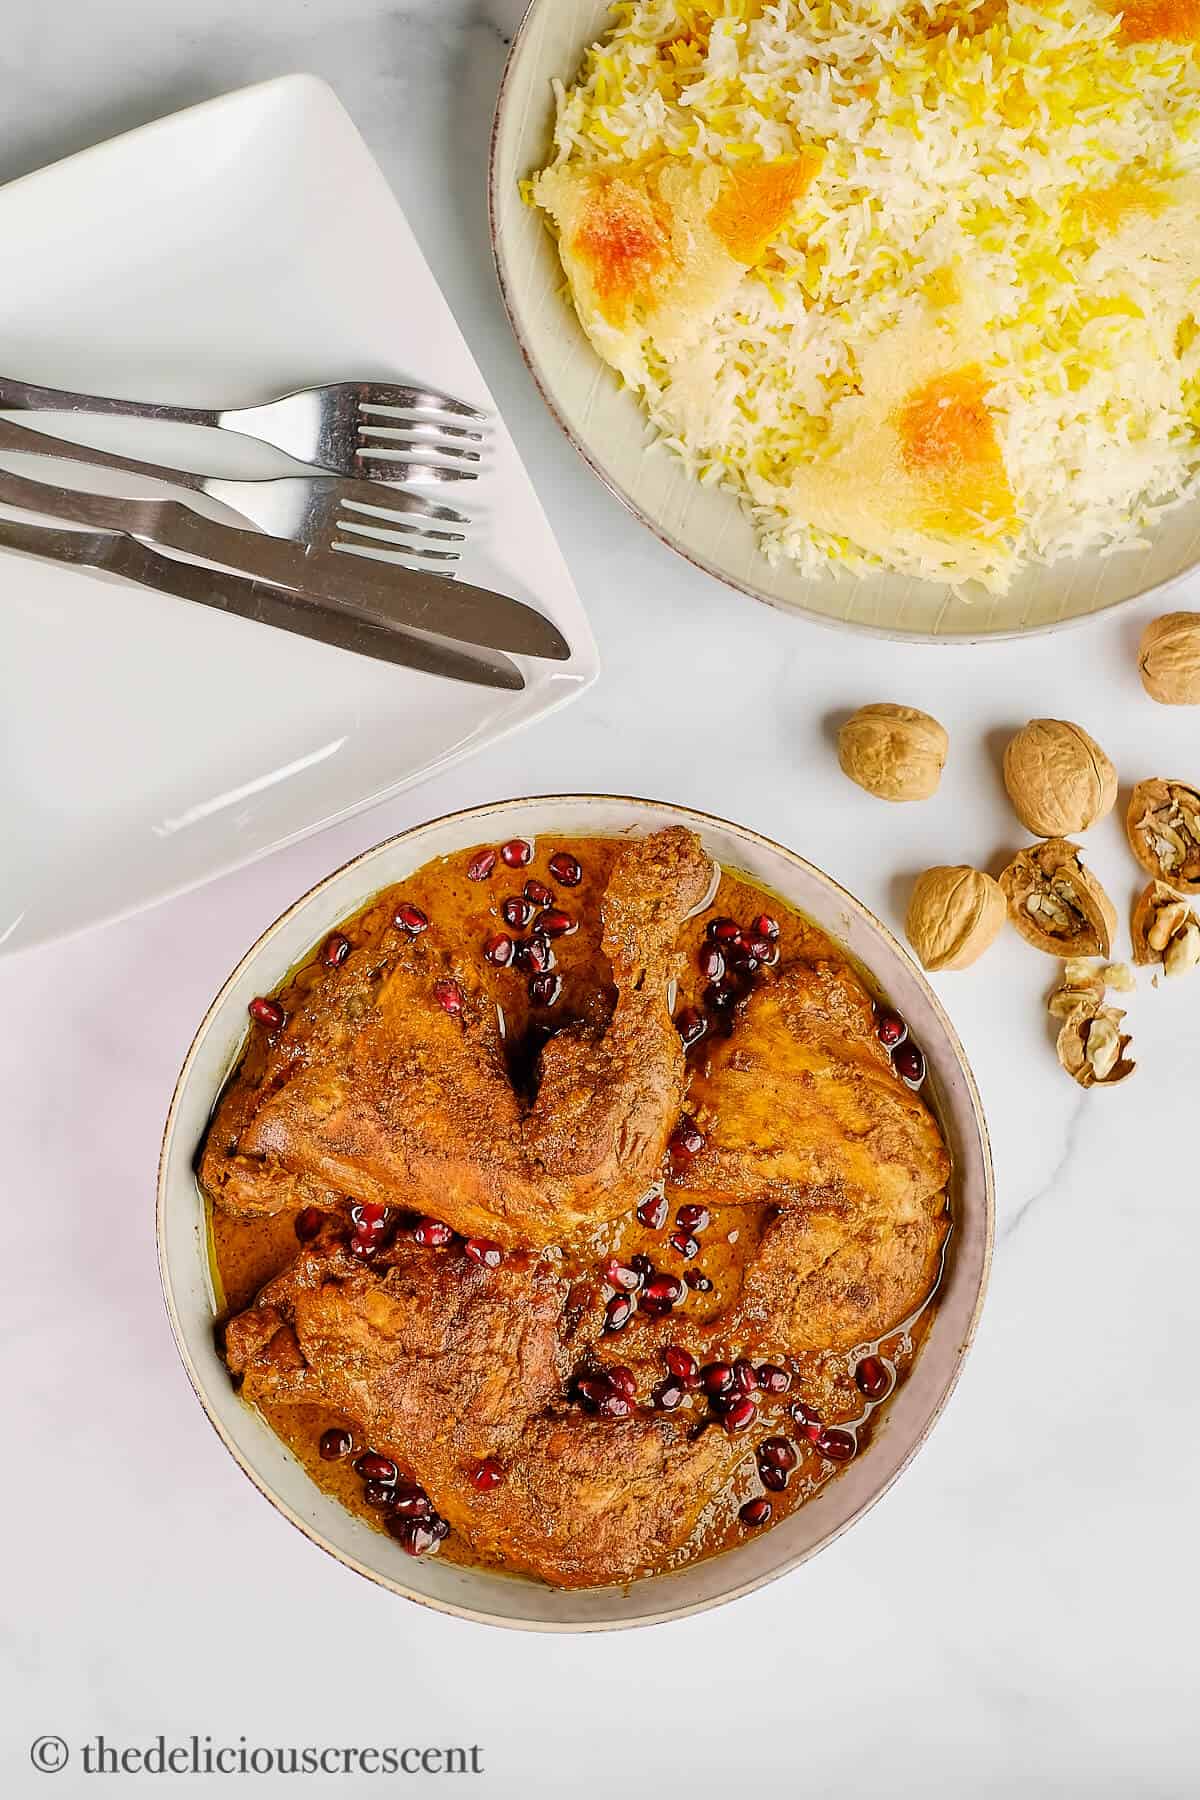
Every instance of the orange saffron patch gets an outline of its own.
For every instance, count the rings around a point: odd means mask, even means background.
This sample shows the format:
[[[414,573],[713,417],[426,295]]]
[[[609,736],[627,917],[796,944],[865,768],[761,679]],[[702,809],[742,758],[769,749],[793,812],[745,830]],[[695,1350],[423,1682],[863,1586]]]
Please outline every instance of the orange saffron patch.
[[[912,393],[896,415],[903,467],[925,487],[930,504],[929,522],[946,531],[968,534],[986,524],[1013,517],[1014,502],[992,418],[984,401],[986,385],[979,365],[971,365],[939,377]]]
[[[817,155],[802,156],[725,171],[721,195],[709,214],[710,227],[734,260],[748,267],[757,263],[786,221],[793,205],[808,187],[820,163]]]
[[[621,180],[611,180],[592,197],[572,243],[573,251],[591,272],[602,312],[611,324],[623,325],[633,302],[651,300],[657,280],[671,259],[670,243],[646,196]]]
[[[1088,190],[1079,196],[1077,207],[1084,222],[1091,230],[1119,228],[1131,214],[1142,212],[1152,216],[1161,211],[1167,200],[1160,190],[1146,183],[1130,179],[1123,179],[1106,187]]]
[[[1119,37],[1126,43],[1161,41],[1184,44],[1200,41],[1200,0],[1125,0],[1124,4],[1111,8],[1122,13]]]

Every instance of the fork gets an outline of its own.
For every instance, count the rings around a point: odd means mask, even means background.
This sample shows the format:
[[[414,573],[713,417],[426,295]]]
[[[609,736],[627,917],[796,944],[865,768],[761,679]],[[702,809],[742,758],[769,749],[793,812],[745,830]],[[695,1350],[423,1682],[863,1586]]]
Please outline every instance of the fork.
[[[204,409],[101,397],[36,385],[0,375],[0,411],[57,411],[108,416],[136,417],[223,429],[260,439],[301,462],[342,474],[388,480],[416,478],[442,482],[464,472],[428,459],[437,455],[456,463],[479,463],[480,452],[468,446],[483,443],[483,433],[451,419],[483,423],[487,416],[471,406],[430,389],[383,382],[325,384],[299,390],[252,409]],[[432,416],[394,423],[406,412]],[[396,467],[407,460],[409,475],[397,476]],[[376,424],[375,415],[386,415],[389,424]]]
[[[461,553],[457,550],[432,548],[417,539],[427,539],[449,545],[465,543],[465,533],[440,528],[447,524],[468,525],[468,516],[413,494],[365,480],[343,480],[327,475],[230,480],[210,477],[118,455],[37,432],[0,417],[0,453],[43,456],[150,477],[199,492],[227,506],[267,534],[307,545],[351,550],[363,547],[339,537],[339,532],[359,534],[373,549],[393,547],[406,556],[453,563]]]

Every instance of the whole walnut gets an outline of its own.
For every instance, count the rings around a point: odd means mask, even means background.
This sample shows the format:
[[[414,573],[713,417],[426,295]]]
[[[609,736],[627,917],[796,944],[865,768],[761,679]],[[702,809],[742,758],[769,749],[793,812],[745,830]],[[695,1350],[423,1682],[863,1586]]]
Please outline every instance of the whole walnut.
[[[1139,670],[1145,691],[1157,702],[1170,705],[1200,705],[1200,612],[1177,612],[1161,616],[1147,625],[1139,648]]]
[[[1030,720],[1010,741],[1004,753],[1003,768],[1005,785],[1017,816],[1033,835],[1048,838],[1067,837],[1087,829],[1113,809],[1117,795],[1117,774],[1110,760],[1086,731],[1071,722],[1049,719]]]
[[[1007,899],[999,884],[985,873],[963,865],[931,868],[919,876],[913,889],[906,918],[906,933],[923,966],[930,971],[963,969],[974,963],[996,938],[1007,916]]]
[[[921,800],[930,797],[937,789],[949,746],[948,734],[937,720],[919,710],[889,703],[877,703],[859,708],[841,727],[838,736],[839,763],[844,773],[861,787],[881,799],[896,802]]]

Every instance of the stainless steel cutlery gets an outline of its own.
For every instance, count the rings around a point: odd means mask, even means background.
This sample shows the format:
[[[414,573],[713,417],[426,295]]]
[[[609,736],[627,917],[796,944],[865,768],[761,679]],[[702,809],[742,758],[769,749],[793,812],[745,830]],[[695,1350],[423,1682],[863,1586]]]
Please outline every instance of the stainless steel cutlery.
[[[215,478],[104,451],[38,432],[0,417],[0,452],[54,458],[97,468],[143,475],[202,493],[238,513],[251,524],[270,535],[317,547],[395,549],[408,556],[446,564],[456,561],[466,533],[451,528],[470,524],[468,515],[420,496],[371,481],[339,478],[327,474],[249,479]]]
[[[260,439],[301,462],[342,474],[385,480],[414,479],[436,482],[460,480],[474,473],[485,437],[474,425],[486,423],[486,414],[434,390],[386,382],[325,384],[303,389],[253,408],[204,409],[110,398],[36,385],[0,375],[0,411],[56,411],[114,417],[136,417],[219,428]],[[417,414],[412,422],[401,416]]]
[[[0,470],[0,504],[83,528],[68,534],[0,519],[0,547],[94,568],[366,654],[489,685],[523,687],[520,671],[503,655],[473,659],[434,640],[446,639],[492,651],[566,660],[571,648],[551,620],[510,597],[447,577],[467,538],[468,515],[391,482],[450,484],[475,481],[480,471],[486,414],[435,390],[392,383],[333,383],[301,390],[251,409],[203,409],[89,395],[0,376],[0,410],[136,417],[223,429],[254,437],[315,468],[312,475],[230,480],[198,474],[60,439],[0,417],[0,454],[41,456],[154,478],[206,495],[240,514],[256,531],[221,524],[175,499],[130,499],[67,488]],[[384,647],[390,633],[399,636],[394,652]]]
[[[554,624],[532,608],[506,596],[418,569],[367,561],[220,524],[173,500],[132,500],[59,487],[0,470],[0,504],[106,532],[125,533],[156,546],[225,566],[286,592],[328,606],[367,625],[421,631],[475,645],[560,660],[569,657],[569,646]]]
[[[521,690],[525,684],[520,669],[504,655],[486,651],[471,654],[436,639],[365,618],[334,603],[307,599],[272,582],[163,555],[132,536],[113,530],[66,530],[0,517],[0,549],[101,572],[164,593],[313,639],[359,655],[490,688]]]

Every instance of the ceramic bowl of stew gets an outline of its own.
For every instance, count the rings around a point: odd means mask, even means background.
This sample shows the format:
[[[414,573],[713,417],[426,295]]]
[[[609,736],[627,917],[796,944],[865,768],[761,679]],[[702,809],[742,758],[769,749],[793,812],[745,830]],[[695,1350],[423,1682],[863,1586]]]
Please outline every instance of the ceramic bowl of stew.
[[[993,1238],[993,1182],[987,1131],[976,1085],[950,1021],[919,969],[886,927],[846,890],[793,851],[743,827],[682,807],[639,799],[588,795],[506,801],[457,813],[420,825],[362,854],[315,886],[264,932],[229,976],[201,1022],[181,1070],[166,1123],[159,1168],[157,1230],[165,1302],[182,1360],[206,1416],[245,1474],[288,1521],[345,1565],[407,1599],[476,1621],[534,1630],[590,1631],[645,1625],[690,1615],[738,1597],[794,1570],[853,1524],[888,1490],[922,1446],[952,1392],[973,1338],[984,1298]],[[953,1161],[949,1195],[952,1224],[941,1278],[918,1351],[854,1459],[779,1522],[713,1555],[622,1585],[564,1590],[485,1566],[438,1556],[416,1558],[315,1479],[263,1416],[240,1398],[220,1354],[217,1327],[223,1307],[207,1205],[196,1178],[196,1156],[217,1101],[246,1046],[250,1000],[273,992],[371,898],[434,862],[480,845],[526,840],[628,839],[674,824],[693,830],[717,864],[805,917],[840,948],[881,1002],[904,1019],[925,1060],[924,1095],[938,1119]]]

